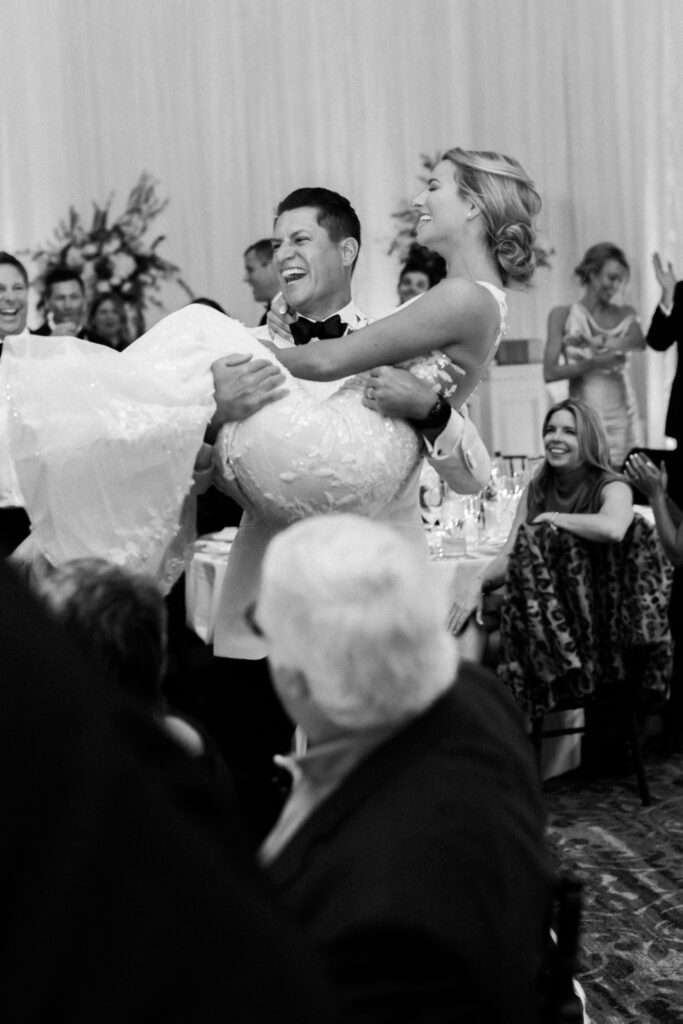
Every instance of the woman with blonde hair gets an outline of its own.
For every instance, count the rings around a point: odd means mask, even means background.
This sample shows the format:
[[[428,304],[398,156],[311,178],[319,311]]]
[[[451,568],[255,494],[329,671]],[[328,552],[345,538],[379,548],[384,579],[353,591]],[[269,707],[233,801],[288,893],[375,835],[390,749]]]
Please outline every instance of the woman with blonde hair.
[[[608,438],[612,464],[620,468],[629,450],[642,442],[640,424],[635,396],[629,374],[629,353],[646,346],[636,311],[629,305],[620,305],[612,301],[629,276],[629,264],[622,250],[610,242],[601,242],[589,248],[574,271],[585,290],[581,300],[569,306],[554,307],[549,316],[547,344],[544,359],[544,377],[547,382],[568,380],[570,396],[591,406],[599,412]]]
[[[456,635],[463,630],[473,613],[481,624],[485,596],[503,585],[510,557],[522,522],[531,526],[547,523],[555,530],[563,530],[585,540],[603,544],[622,540],[633,518],[632,492],[627,483],[610,467],[607,440],[597,413],[588,406],[570,398],[551,407],[544,420],[542,431],[546,457],[521,497],[510,533],[500,553],[483,571],[451,611],[450,623]]]

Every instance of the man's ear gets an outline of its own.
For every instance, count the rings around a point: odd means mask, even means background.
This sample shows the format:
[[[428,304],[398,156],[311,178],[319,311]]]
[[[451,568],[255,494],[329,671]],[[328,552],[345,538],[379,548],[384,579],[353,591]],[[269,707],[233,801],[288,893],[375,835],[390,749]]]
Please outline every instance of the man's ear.
[[[282,693],[283,697],[299,701],[309,698],[310,691],[306,676],[299,668],[281,665],[271,667],[277,689]]]
[[[357,257],[359,250],[359,245],[356,239],[350,236],[343,239],[339,244],[340,250],[342,257],[343,265],[346,266],[352,267]]]

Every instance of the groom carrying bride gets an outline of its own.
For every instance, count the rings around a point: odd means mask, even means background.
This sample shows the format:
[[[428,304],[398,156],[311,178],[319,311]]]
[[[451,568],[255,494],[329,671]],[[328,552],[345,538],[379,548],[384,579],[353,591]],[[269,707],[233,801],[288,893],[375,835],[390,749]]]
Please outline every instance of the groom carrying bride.
[[[293,729],[276,702],[266,668],[267,642],[249,629],[246,612],[255,600],[263,555],[277,528],[260,520],[257,512],[245,512],[232,549],[219,606],[214,639],[215,673],[206,723],[213,729],[229,762],[238,768],[269,773],[273,753],[287,751]],[[282,315],[269,318],[277,347],[316,343],[317,338],[337,337],[344,345],[344,336],[370,322],[351,297],[352,274],[360,247],[360,223],[347,199],[324,188],[305,188],[292,193],[278,205],[274,230],[275,261],[282,288]],[[447,485],[461,493],[477,492],[488,481],[490,462],[485,448],[470,420],[437,396],[432,387],[405,369],[386,365],[372,370],[362,403],[380,414],[410,420],[424,441],[425,454]],[[214,439],[221,425],[242,420],[283,395],[284,376],[274,363],[237,355],[220,359],[213,367],[217,407],[210,434]],[[375,517],[393,526],[415,543],[425,544],[418,505],[419,463],[394,499]],[[301,381],[303,387],[322,402],[341,384]],[[269,329],[263,326],[255,336],[269,341]]]

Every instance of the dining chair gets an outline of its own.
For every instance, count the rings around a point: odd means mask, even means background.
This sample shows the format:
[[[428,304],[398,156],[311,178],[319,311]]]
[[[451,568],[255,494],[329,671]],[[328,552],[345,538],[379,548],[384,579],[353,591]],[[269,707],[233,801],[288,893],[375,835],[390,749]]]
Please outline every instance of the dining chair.
[[[544,737],[585,732],[587,751],[598,742],[595,725],[602,716],[629,745],[643,805],[650,803],[638,732],[638,715],[664,705],[671,680],[673,647],[667,612],[673,571],[662,550],[654,527],[637,514],[621,543],[603,544],[584,542],[566,531],[521,525],[509,560],[501,618],[499,675],[526,712],[537,756]],[[587,725],[545,730],[544,722],[547,712],[584,707]]]

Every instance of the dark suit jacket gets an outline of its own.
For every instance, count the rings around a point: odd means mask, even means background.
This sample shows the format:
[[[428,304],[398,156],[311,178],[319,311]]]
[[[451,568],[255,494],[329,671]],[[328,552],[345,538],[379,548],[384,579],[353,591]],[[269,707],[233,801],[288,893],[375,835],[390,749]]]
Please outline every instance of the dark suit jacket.
[[[516,706],[493,675],[473,665],[462,666],[455,686],[428,711],[372,753],[311,816],[267,870],[277,891],[326,960],[330,978],[339,992],[345,1021],[427,1024],[461,1021],[470,1024],[530,1024],[534,1019],[534,992],[546,934],[550,878],[543,838],[543,814],[536,770]]]
[[[47,321],[44,321],[39,328],[31,331],[30,333],[43,336],[52,336],[53,333]],[[75,336],[83,340],[91,340],[88,330],[83,326]]]
[[[683,341],[683,282],[678,282],[675,289],[673,307],[671,313],[667,318],[658,306],[654,313],[647,336],[647,344],[656,351],[664,351],[675,343],[678,347],[678,359],[677,368],[671,390],[665,429],[667,435],[683,442],[683,360],[681,360],[681,345]]]

